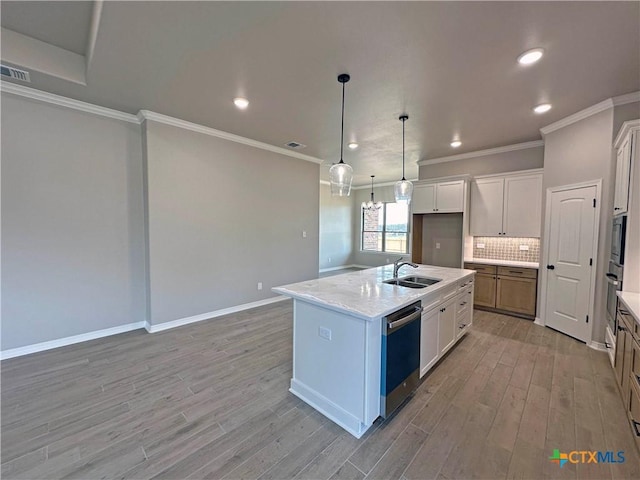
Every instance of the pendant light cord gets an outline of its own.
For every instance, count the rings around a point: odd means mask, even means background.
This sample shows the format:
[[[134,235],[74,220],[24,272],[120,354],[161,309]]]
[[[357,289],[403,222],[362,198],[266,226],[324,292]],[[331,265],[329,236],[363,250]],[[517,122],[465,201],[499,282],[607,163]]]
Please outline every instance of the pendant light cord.
[[[403,146],[402,155],[403,161],[402,165],[403,169],[403,174],[402,181],[406,181],[405,174],[405,120],[407,120],[403,118],[402,120],[403,130],[403,143],[402,141]]]
[[[345,93],[345,82],[342,82],[343,89],[342,94],[342,103],[341,124],[341,149],[340,162],[338,163],[344,163],[343,160],[343,148],[344,126],[344,115]]]

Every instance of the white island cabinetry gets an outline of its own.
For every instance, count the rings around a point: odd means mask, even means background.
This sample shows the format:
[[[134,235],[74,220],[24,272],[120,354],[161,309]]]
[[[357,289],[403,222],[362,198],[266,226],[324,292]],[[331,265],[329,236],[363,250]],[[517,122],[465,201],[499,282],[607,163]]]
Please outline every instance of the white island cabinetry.
[[[386,316],[418,301],[422,308],[420,343],[420,376],[424,375],[459,338],[471,322],[465,320],[465,327],[460,328],[459,307],[473,282],[474,272],[469,270],[422,266],[409,273],[443,280],[423,289],[413,289],[382,283],[392,277],[393,265],[381,267],[274,288],[275,292],[292,297],[294,301],[293,328],[293,372],[290,387],[291,392],[359,439],[381,414],[381,370],[383,321]],[[439,312],[446,304],[447,311]],[[468,315],[471,310],[464,310],[464,315]]]

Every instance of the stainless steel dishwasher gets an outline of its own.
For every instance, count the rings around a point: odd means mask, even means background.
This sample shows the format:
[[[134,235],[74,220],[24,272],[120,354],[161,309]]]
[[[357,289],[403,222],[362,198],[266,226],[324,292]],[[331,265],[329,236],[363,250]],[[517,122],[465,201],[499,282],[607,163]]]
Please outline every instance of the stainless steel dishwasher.
[[[381,416],[385,418],[393,412],[413,391],[417,387],[419,380],[421,309],[421,302],[418,301],[383,318],[381,377]]]

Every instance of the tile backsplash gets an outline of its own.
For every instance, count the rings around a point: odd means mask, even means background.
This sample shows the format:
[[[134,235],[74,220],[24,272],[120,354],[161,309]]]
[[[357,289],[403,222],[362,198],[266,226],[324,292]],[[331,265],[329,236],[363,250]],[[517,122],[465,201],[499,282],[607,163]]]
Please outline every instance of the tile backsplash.
[[[540,248],[540,242],[539,238],[524,238],[478,237],[474,237],[473,248],[473,254],[474,258],[479,258],[503,260],[531,262],[539,262]],[[526,246],[529,250],[521,250],[520,246]],[[484,248],[478,248],[479,245],[484,245]]]

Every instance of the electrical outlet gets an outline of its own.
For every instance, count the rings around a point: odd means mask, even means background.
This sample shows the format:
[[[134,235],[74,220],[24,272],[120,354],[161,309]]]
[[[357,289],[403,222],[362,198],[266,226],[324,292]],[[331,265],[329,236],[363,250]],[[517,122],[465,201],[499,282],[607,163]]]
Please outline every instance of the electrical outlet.
[[[331,340],[331,330],[325,327],[319,327],[318,332],[319,336],[327,340]]]
[[[332,259],[331,257],[327,257],[329,258],[327,259],[329,264],[331,263]]]
[[[303,230],[302,233],[302,238],[307,238],[307,234],[306,230]]]
[[[527,251],[529,250],[529,246],[527,245],[520,245],[519,248],[520,251]]]
[[[485,244],[483,243],[477,243],[476,246],[476,248],[481,249],[485,249]]]
[[[440,243],[438,242],[435,243],[435,248],[438,249],[440,249]]]
[[[263,286],[262,282],[258,282],[257,285],[257,290],[262,290]]]

